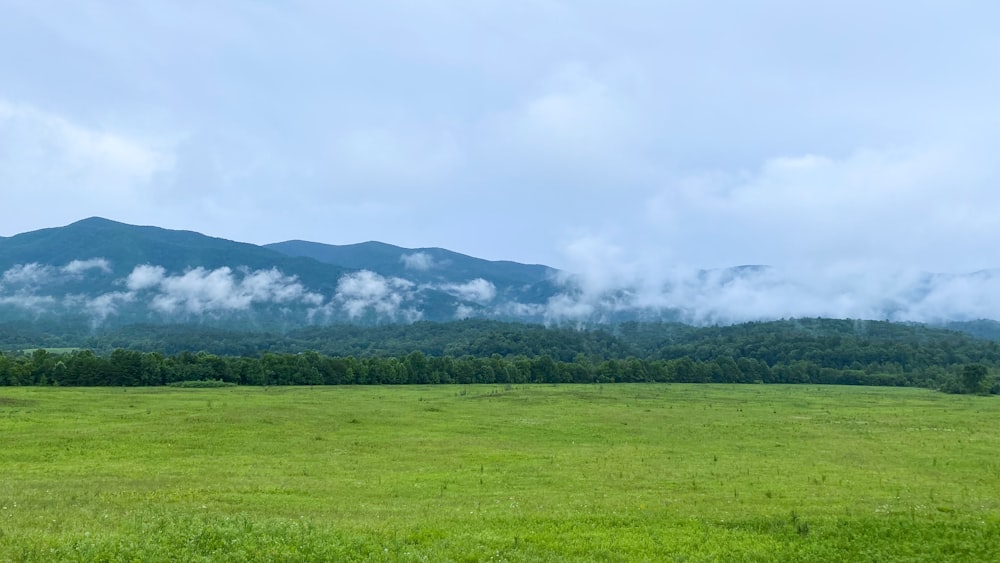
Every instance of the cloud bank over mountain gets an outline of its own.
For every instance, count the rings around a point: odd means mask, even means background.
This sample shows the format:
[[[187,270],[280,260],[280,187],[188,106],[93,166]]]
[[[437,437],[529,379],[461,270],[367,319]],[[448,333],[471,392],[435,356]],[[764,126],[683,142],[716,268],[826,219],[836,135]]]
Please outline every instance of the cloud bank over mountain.
[[[323,302],[323,296],[306,291],[294,276],[286,276],[276,269],[235,272],[227,266],[210,271],[200,267],[194,268],[179,275],[168,275],[163,267],[143,265],[135,268],[124,282],[133,297],[142,292],[147,292],[146,296],[152,309],[170,314],[178,311],[191,314],[200,314],[204,312],[235,310],[246,310],[256,303],[300,303],[317,306]]]
[[[196,267],[177,274],[170,274],[163,266],[139,265],[125,278],[112,278],[109,260],[102,258],[75,260],[60,268],[34,263],[16,265],[3,273],[0,284],[0,303],[44,314],[46,308],[61,305],[61,311],[79,309],[90,313],[96,321],[103,321],[124,306],[138,305],[156,313],[183,318],[208,314],[242,311],[248,311],[255,305],[283,305],[318,307],[326,300],[317,293],[307,291],[296,277],[283,274],[275,268],[267,270],[232,269],[226,266],[212,270]],[[90,294],[76,292],[77,287],[65,285],[76,280],[79,273],[95,269],[104,278],[98,288],[104,289]]]
[[[413,300],[415,283],[396,277],[385,277],[367,270],[362,270],[355,273],[347,274],[339,279],[334,300],[341,305],[351,319],[356,319],[362,316],[366,311],[371,310],[378,316],[393,321],[399,320],[406,321],[418,320],[421,316],[420,312],[411,307],[402,312],[403,303]]]
[[[577,291],[559,294],[548,301],[544,314],[551,321],[607,321],[630,317],[654,319],[666,316],[690,324],[724,324],[798,317],[850,318],[937,323],[1000,317],[1000,271],[992,270],[962,275],[925,273],[910,271],[878,271],[843,268],[822,268],[795,270],[761,267],[746,267],[706,271],[676,269],[655,278],[633,280],[631,284],[597,289],[584,278],[570,279],[567,283]]]
[[[13,265],[0,275],[0,304],[37,317],[52,314],[85,315],[96,325],[120,316],[130,320],[190,321],[200,319],[225,319],[227,315],[260,315],[277,310],[300,325],[336,322],[413,322],[418,320],[480,317],[513,319],[554,324],[610,323],[628,320],[666,320],[698,325],[724,324],[798,317],[851,318],[938,323],[1000,317],[1000,271],[982,271],[964,275],[852,269],[785,270],[769,267],[742,267],[713,270],[674,269],[647,278],[633,271],[631,277],[564,275],[554,282],[552,294],[531,303],[502,297],[493,283],[480,277],[463,283],[420,284],[406,279],[363,270],[343,274],[330,294],[308,288],[297,276],[274,268],[253,270],[244,267],[192,268],[174,273],[159,265],[139,264],[125,277],[114,277],[108,259],[87,257],[57,267],[35,263]],[[90,276],[88,289],[84,291],[82,276]],[[440,295],[452,299],[449,305],[442,305]]]

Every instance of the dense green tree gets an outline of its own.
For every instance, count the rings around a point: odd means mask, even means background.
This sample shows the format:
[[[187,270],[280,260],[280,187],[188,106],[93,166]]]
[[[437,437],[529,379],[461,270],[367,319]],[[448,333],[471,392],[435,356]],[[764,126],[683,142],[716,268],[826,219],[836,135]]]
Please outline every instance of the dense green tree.
[[[699,328],[665,324],[627,323],[606,329],[583,330],[480,321],[363,327],[316,327],[282,335],[231,332],[195,327],[138,327],[135,331],[89,336],[96,349],[57,354],[42,348],[0,354],[0,385],[161,385],[184,380],[212,379],[255,385],[328,384],[539,383],[642,382],[819,383],[865,385],[912,385],[966,392],[984,392],[989,384],[988,373],[1000,367],[1000,343],[918,325],[814,319]],[[0,327],[0,335],[15,339],[18,332]]]
[[[971,393],[982,393],[985,389],[985,383],[988,372],[987,368],[980,364],[965,365],[962,371],[962,384],[966,392]]]

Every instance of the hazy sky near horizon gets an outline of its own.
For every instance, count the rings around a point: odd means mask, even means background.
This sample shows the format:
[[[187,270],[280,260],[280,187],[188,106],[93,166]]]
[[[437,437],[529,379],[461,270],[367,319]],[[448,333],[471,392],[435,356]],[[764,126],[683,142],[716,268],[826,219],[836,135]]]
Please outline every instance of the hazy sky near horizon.
[[[132,2],[0,0],[0,236],[65,224],[89,216],[182,229],[253,243],[300,239],[337,244],[377,240],[408,247],[439,246],[485,258],[542,263],[577,271],[642,273],[679,265],[710,268],[755,263],[807,269],[817,265],[863,271],[867,266],[947,272],[1000,267],[994,246],[1000,227],[1000,46],[1000,4],[984,1],[632,1],[540,0],[515,2],[452,0],[349,2],[154,1]]]

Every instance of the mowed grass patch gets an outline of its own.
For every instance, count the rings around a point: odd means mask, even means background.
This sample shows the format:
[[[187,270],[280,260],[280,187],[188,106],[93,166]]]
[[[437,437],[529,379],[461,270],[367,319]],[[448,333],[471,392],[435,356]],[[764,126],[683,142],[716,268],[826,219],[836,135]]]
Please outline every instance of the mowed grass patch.
[[[993,430],[998,412],[996,398],[946,395],[918,389],[792,386],[640,385],[479,386],[151,389],[7,388],[0,390],[0,560],[371,561],[770,560],[1000,560],[1000,436]]]

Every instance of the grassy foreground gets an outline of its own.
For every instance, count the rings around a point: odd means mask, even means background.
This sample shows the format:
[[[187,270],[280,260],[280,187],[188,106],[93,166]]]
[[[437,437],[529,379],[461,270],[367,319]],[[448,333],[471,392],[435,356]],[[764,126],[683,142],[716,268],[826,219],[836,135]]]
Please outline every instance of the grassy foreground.
[[[633,561],[1000,561],[1000,403],[996,398],[946,395],[920,389],[795,386],[621,385],[597,386],[471,386],[181,389],[3,388],[0,397],[0,561],[557,561],[580,560]]]

